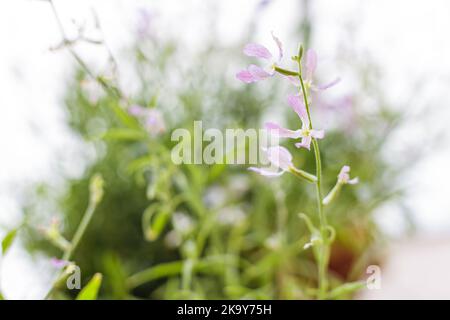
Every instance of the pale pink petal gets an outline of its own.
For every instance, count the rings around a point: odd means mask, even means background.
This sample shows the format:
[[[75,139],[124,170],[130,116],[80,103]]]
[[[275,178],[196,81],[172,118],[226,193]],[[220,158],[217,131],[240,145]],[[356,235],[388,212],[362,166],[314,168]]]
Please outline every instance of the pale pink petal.
[[[256,81],[251,73],[247,70],[242,70],[236,74],[236,78],[240,80],[245,83],[251,83]]]
[[[302,137],[302,139],[300,143],[296,143],[295,146],[298,148],[302,148],[302,147],[307,149],[310,150],[311,138],[311,136],[304,136],[306,137]]]
[[[69,262],[65,260],[63,260],[53,257],[50,261],[53,266],[57,268],[62,268],[68,264]]]
[[[306,54],[305,73],[306,76],[305,77],[306,80],[312,80],[313,75],[317,66],[317,56],[315,51],[311,49],[308,49]]]
[[[346,165],[344,165],[341,170],[342,173],[349,173],[350,171],[350,166]]]
[[[129,107],[128,110],[129,113],[134,116],[142,116],[145,112],[145,108],[141,106],[137,105],[133,105]]]
[[[323,85],[317,86],[312,87],[312,89],[316,91],[321,90],[325,90],[339,83],[342,80],[339,78],[337,78],[332,81],[328,83]]]
[[[346,165],[344,166],[343,166],[338,175],[338,182],[344,184],[357,184],[359,181],[358,177],[356,177],[352,179],[351,180],[349,175],[350,169],[350,167]]]
[[[159,110],[153,109],[148,109],[147,114],[146,112],[145,125],[146,129],[153,135],[156,135],[165,132],[165,122],[162,114]]]
[[[249,167],[248,170],[255,172],[267,177],[275,177],[280,176],[285,172],[283,171],[274,171],[268,170],[263,168]]]
[[[280,146],[271,146],[273,147],[269,147],[266,151],[267,157],[270,163],[271,163],[275,166],[280,168],[284,170],[288,170],[289,168],[293,166],[292,160],[292,156],[289,151],[285,148]]]
[[[281,41],[274,35],[273,30],[271,33],[272,37],[278,48],[278,61],[280,61],[282,59],[283,55],[283,50]]]
[[[342,167],[338,175],[338,180],[343,183],[348,183],[350,176],[349,178],[350,167],[346,165]]]
[[[312,129],[310,132],[311,136],[314,138],[319,139],[323,139],[325,134],[324,130],[318,130]]]
[[[254,43],[250,43],[245,46],[243,51],[245,55],[253,57],[257,57],[267,59],[271,59],[272,55],[269,50],[265,47],[259,44]]]
[[[302,134],[298,131],[290,130],[282,127],[275,123],[271,122],[267,122],[265,123],[265,127],[270,133],[274,133],[276,134],[280,137],[289,138],[299,138]]]
[[[287,99],[288,99],[288,103],[297,114],[300,118],[307,118],[307,113],[306,108],[304,104],[303,99],[298,95],[289,95]]]
[[[305,130],[309,130],[310,128],[310,124],[308,116],[307,115],[303,117],[301,117],[302,125],[302,129]]]
[[[273,76],[260,67],[252,64],[252,65],[249,66],[247,70],[248,70],[255,80],[255,81],[262,80],[264,79]]]
[[[296,76],[285,76],[294,86],[299,87],[301,86],[300,79]]]

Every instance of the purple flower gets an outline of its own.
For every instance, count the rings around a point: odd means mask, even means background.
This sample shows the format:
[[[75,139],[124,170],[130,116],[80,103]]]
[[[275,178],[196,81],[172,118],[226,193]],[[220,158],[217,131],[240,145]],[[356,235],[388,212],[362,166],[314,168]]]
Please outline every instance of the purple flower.
[[[165,132],[165,123],[161,112],[156,109],[152,108],[145,108],[141,106],[137,105],[133,105],[128,108],[128,113],[139,119],[143,124],[145,128],[148,132],[154,136]]]
[[[262,68],[256,65],[252,64],[245,69],[237,73],[236,76],[238,79],[246,83],[250,83],[255,82],[271,77],[275,74],[274,68],[276,64],[280,62],[283,56],[282,42],[272,33],[272,38],[276,44],[278,50],[277,59],[275,60],[273,55],[265,46],[258,44],[254,43],[250,43],[245,46],[243,50],[243,53],[248,56],[263,59],[267,61],[268,65],[266,68]]]
[[[345,184],[357,184],[359,181],[358,177],[356,177],[352,179],[350,179],[349,173],[350,171],[350,167],[346,165],[344,166],[343,166],[338,175],[338,183]]]
[[[146,8],[139,8],[137,12],[138,15],[137,20],[137,26],[136,26],[138,37],[142,39],[145,38],[150,37],[152,34],[152,23],[155,17],[155,12],[151,11]]]
[[[303,147],[310,150],[310,145],[313,138],[320,139],[324,138],[324,130],[319,130],[311,129],[309,120],[305,106],[302,99],[297,95],[290,95],[288,98],[288,103],[297,114],[301,120],[302,124],[302,128],[297,130],[292,130],[284,128],[275,123],[271,122],[267,122],[265,125],[266,129],[273,133],[277,134],[280,137],[288,138],[297,139],[301,138],[301,142],[296,143],[295,146],[299,148]]]
[[[267,148],[263,148],[269,162],[270,162],[271,166],[269,169],[262,168],[250,167],[249,170],[256,172],[264,176],[271,177],[275,177],[281,175],[292,168],[293,168],[292,157],[290,153],[286,148],[279,146],[274,146]]]
[[[317,67],[317,55],[315,51],[309,48],[306,53],[306,57],[305,62],[303,68],[303,76],[304,84],[308,87],[313,91],[325,90],[333,86],[339,82],[341,78],[337,78],[330,82],[326,84],[322,85],[316,85],[313,80],[314,73]],[[300,87],[300,81],[298,77],[292,76],[288,76],[288,78],[295,86]]]

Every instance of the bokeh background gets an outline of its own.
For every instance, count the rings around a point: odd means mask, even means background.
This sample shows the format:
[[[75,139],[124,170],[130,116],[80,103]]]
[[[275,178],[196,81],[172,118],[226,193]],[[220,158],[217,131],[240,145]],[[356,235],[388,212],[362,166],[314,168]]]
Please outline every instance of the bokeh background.
[[[285,43],[285,52],[294,52],[300,41],[319,52],[319,79],[326,80],[338,75],[343,81],[319,98],[318,116],[323,127],[332,129],[329,142],[324,142],[325,163],[329,168],[329,185],[334,179],[332,175],[343,162],[349,162],[362,181],[358,188],[343,191],[342,207],[336,207],[336,224],[340,227],[333,268],[337,280],[359,278],[368,262],[382,265],[382,290],[359,292],[358,298],[450,298],[448,267],[450,263],[450,203],[447,184],[450,177],[447,123],[449,118],[450,42],[448,38],[450,5],[447,1],[266,1],[54,1],[69,38],[75,36],[82,25],[89,36],[103,40],[107,45],[77,44],[75,49],[95,72],[115,80],[123,92],[137,103],[148,104],[156,96],[170,128],[183,127],[200,118],[212,127],[259,127],[265,118],[284,118],[283,98],[289,88],[275,83],[249,88],[235,80],[235,72],[248,62],[241,54],[242,46],[249,40],[269,45],[271,30]],[[147,175],[120,169],[147,152],[146,144],[95,139],[101,130],[118,125],[106,106],[112,103],[81,69],[64,48],[53,50],[61,41],[61,35],[49,5],[44,1],[14,0],[0,3],[0,88],[0,236],[26,219],[28,226],[1,264],[1,290],[6,298],[42,298],[48,289],[54,270],[48,258],[57,254],[33,228],[44,226],[56,215],[63,220],[66,234],[71,235],[86,204],[88,179],[94,172],[101,171],[106,179],[106,199],[77,257],[83,269],[89,274],[99,270],[115,279],[105,283],[104,297],[129,298],[120,287],[120,274],[130,275],[159,263],[184,258],[183,247],[167,249],[163,235],[160,241],[146,241],[139,227],[142,213],[152,200],[147,197]],[[299,191],[289,177],[268,183],[247,173],[243,167],[186,169],[188,180],[206,174],[209,179],[198,178],[199,198],[208,210],[233,216],[232,222],[217,234],[225,239],[240,239],[239,250],[255,267],[244,275],[201,279],[180,296],[178,280],[153,282],[132,291],[133,296],[149,298],[203,297],[210,294],[216,297],[305,298],[309,294],[297,291],[314,282],[309,268],[291,275],[299,287],[286,288],[285,281],[275,281],[277,275],[308,263],[308,255],[300,258],[273,256],[277,248],[272,236],[284,233],[286,245],[301,241],[305,230],[295,213],[311,207],[308,191],[301,192],[305,205],[296,203]],[[207,250],[221,252],[220,239],[211,239]],[[235,224],[244,213],[246,224],[261,223],[252,229]],[[274,223],[286,232],[269,228],[281,213],[286,221]],[[306,166],[312,166],[311,159],[305,157],[298,160]],[[193,216],[193,208],[182,208],[183,214]],[[117,71],[108,59],[111,52],[116,61]],[[169,145],[168,135],[160,138],[161,145]],[[244,197],[233,195],[242,186]],[[96,18],[101,23],[101,31],[96,28]],[[242,239],[230,234],[242,232]],[[268,270],[273,279],[262,276]]]

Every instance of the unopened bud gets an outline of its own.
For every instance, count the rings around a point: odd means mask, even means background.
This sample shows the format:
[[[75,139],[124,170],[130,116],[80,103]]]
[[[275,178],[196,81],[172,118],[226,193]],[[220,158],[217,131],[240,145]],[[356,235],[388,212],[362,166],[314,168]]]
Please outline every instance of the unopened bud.
[[[104,181],[101,175],[100,174],[96,174],[91,178],[90,185],[90,191],[91,201],[92,201],[97,204],[98,203],[102,200],[103,194],[103,189]]]
[[[302,58],[304,49],[303,50],[303,45],[301,44],[299,45],[298,54],[298,60],[299,62]]]
[[[298,72],[281,68],[282,67],[274,66],[274,70],[279,73],[287,76],[298,76]]]

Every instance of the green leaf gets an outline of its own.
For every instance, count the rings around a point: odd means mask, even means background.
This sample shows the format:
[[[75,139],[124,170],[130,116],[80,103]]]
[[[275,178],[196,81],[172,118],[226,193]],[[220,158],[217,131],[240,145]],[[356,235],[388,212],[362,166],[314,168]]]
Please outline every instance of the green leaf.
[[[0,291],[0,302],[2,300],[6,300]]]
[[[172,211],[168,206],[162,205],[159,203],[153,203],[145,210],[142,219],[142,225],[144,233],[145,238],[149,241],[153,241],[157,239],[164,229],[172,213]]]
[[[339,286],[334,289],[328,294],[328,298],[331,299],[338,299],[347,298],[348,295],[353,293],[365,287],[367,282],[363,281],[355,281],[357,282],[353,282],[342,284],[344,285]]]
[[[137,141],[141,140],[145,137],[145,133],[141,130],[136,129],[120,128],[115,128],[109,130],[103,134],[103,138],[106,139],[116,140],[129,141]]]
[[[116,103],[113,103],[110,105],[113,111],[116,115],[121,123],[130,128],[138,129],[140,126],[138,121],[132,116],[125,111],[120,105]]]
[[[157,198],[163,201],[168,201],[169,193],[170,190],[172,173],[170,169],[164,169],[162,170],[157,170],[154,174],[152,181],[148,185],[146,194],[148,199],[151,200]]]
[[[98,292],[100,288],[102,281],[102,274],[98,273],[96,273],[89,282],[79,293],[76,299],[77,300],[96,300],[98,295]]]
[[[126,299],[128,292],[126,286],[126,272],[122,263],[117,253],[113,251],[107,251],[102,257],[103,274],[108,281],[104,285],[109,287],[105,290],[111,290],[113,299]]]
[[[7,233],[5,237],[3,239],[1,244],[2,248],[2,254],[3,256],[6,255],[6,254],[10,248],[17,234],[18,229],[16,228]]]

